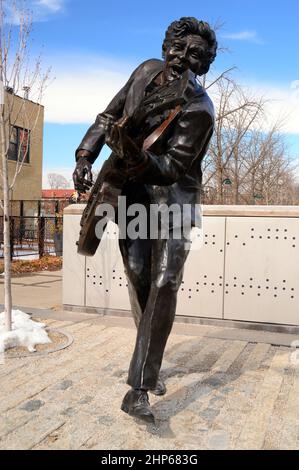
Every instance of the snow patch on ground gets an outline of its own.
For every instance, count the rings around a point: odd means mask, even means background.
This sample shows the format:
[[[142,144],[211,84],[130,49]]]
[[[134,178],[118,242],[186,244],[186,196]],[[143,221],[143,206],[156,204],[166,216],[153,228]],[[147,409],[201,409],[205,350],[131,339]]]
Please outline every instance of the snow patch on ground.
[[[4,312],[0,313],[0,353],[3,353],[7,349],[19,346],[27,347],[30,352],[34,352],[36,344],[44,344],[52,342],[44,328],[46,324],[32,321],[29,315],[19,310],[12,310],[12,331],[5,331],[5,316]]]

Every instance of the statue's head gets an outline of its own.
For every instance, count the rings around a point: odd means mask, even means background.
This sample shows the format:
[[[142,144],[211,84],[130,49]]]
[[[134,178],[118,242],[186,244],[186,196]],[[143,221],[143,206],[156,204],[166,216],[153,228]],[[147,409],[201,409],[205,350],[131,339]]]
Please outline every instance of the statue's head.
[[[202,75],[208,72],[210,65],[214,60],[216,56],[217,46],[217,42],[215,33],[206,22],[200,21],[193,17],[183,17],[179,20],[171,23],[166,32],[162,48],[163,54],[166,64],[166,73],[169,79],[177,78],[188,68],[197,75]]]

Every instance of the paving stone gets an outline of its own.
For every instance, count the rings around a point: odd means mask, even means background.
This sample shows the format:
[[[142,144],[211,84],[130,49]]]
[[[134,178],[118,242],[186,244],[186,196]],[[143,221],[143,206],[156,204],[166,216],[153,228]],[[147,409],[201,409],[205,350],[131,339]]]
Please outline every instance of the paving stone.
[[[122,412],[120,406],[123,396],[128,389],[126,382],[127,372],[136,336],[136,330],[110,325],[104,321],[93,324],[85,322],[71,323],[64,327],[74,335],[75,341],[70,348],[39,359],[20,361],[12,358],[5,373],[0,369],[1,381],[1,390],[5,397],[0,403],[1,416],[0,427],[0,449],[7,449],[163,449],[222,449],[243,448],[268,449],[281,447],[299,449],[298,436],[299,384],[298,371],[290,362],[290,350],[271,346],[267,344],[253,344],[243,341],[177,334],[170,335],[161,374],[166,380],[168,392],[163,398],[150,395],[150,401],[157,417],[157,426],[146,425]]]

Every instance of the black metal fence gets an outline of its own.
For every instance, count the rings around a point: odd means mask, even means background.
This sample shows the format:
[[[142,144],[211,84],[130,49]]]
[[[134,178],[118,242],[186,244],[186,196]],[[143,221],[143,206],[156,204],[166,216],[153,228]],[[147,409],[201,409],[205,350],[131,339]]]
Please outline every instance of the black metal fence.
[[[11,257],[14,259],[35,259],[40,258],[46,255],[53,255],[62,256],[62,250],[63,216],[11,216],[10,221],[10,231]],[[0,216],[0,258],[3,258],[3,216]]]

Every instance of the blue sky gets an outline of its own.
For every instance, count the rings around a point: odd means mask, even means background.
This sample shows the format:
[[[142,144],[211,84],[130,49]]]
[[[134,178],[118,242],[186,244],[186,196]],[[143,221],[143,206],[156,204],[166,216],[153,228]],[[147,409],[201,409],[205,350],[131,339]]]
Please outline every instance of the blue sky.
[[[286,137],[290,145],[291,154],[299,158],[299,116],[297,111],[299,100],[299,30],[298,26],[299,10],[298,2],[289,0],[278,2],[263,0],[237,1],[233,0],[202,2],[196,0],[182,1],[174,0],[142,2],[133,0],[120,1],[84,0],[30,0],[35,20],[33,33],[36,50],[42,45],[45,64],[51,64],[55,80],[49,88],[45,98],[46,114],[44,137],[44,172],[57,171],[69,177],[73,166],[75,150],[89,125],[122,85],[136,66],[144,59],[161,56],[161,45],[165,30],[170,22],[183,16],[194,16],[214,24],[224,23],[218,34],[219,45],[229,48],[229,52],[219,54],[213,67],[215,72],[219,72],[236,65],[235,77],[248,86],[260,90],[275,101],[272,111],[276,113],[281,109],[289,114],[285,128]]]

